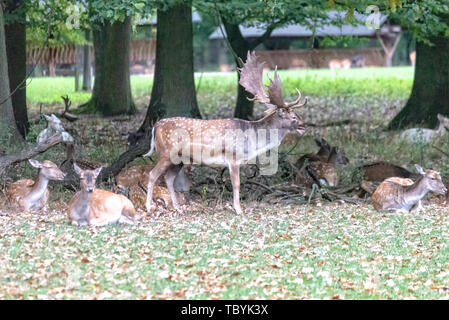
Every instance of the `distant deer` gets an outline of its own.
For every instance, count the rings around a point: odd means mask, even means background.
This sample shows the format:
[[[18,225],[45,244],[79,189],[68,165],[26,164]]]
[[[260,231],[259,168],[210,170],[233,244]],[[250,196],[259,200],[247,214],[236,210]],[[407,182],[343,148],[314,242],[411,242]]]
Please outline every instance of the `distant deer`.
[[[334,59],[329,61],[329,69],[350,69],[351,67],[351,60],[349,59],[337,60],[339,59]]]
[[[449,118],[445,117],[439,113],[437,116],[439,123],[436,129],[418,128],[414,128],[408,129],[402,132],[399,139],[413,143],[421,142],[423,143],[427,143],[434,139],[438,138],[444,135],[449,128]]]
[[[191,163],[195,160],[195,164],[211,166],[228,166],[233,188],[234,208],[237,214],[242,214],[239,197],[240,183],[240,166],[245,164],[271,149],[280,145],[281,141],[288,132],[296,130],[299,134],[303,134],[305,130],[304,122],[295,114],[294,109],[305,105],[307,101],[300,103],[301,95],[298,89],[299,97],[291,103],[284,102],[282,95],[282,84],[276,69],[268,87],[268,96],[263,85],[263,63],[258,62],[254,52],[248,52],[247,61],[240,70],[240,83],[247,91],[253,95],[255,100],[269,107],[262,119],[255,121],[249,121],[237,119],[213,120],[204,120],[184,118],[169,118],[161,120],[155,124],[152,131],[151,146],[150,150],[145,156],[151,155],[155,149],[159,155],[159,161],[149,175],[148,191],[146,207],[149,212],[155,208],[152,202],[154,183],[163,174],[175,209],[180,210],[173,185],[176,176],[181,169],[184,163]],[[265,140],[259,138],[257,145],[247,137],[252,133],[265,130],[269,130],[269,134],[265,135]],[[179,159],[172,160],[174,155],[182,158],[181,162]],[[241,136],[242,131],[245,135]]]
[[[398,212],[405,212],[418,211],[422,209],[421,200],[427,193],[429,191],[444,195],[447,191],[447,190],[443,183],[439,172],[432,170],[428,170],[424,171],[419,165],[415,165],[419,175],[418,179],[414,182],[410,179],[398,178],[396,177],[387,179],[378,186],[371,198],[371,202],[376,210],[386,210]]]
[[[47,206],[49,196],[48,183],[51,180],[55,180],[60,181],[64,179],[65,175],[54,163],[48,160],[43,161],[42,163],[36,160],[29,159],[29,163],[34,167],[39,169],[39,173],[36,181],[25,179],[20,180],[14,183],[6,189],[5,194],[9,202],[14,206],[19,208],[19,209],[31,211],[37,211]]]
[[[83,170],[74,163],[75,172],[80,176],[80,181],[81,191],[78,191],[71,199],[68,204],[68,215],[73,225],[85,225],[100,226],[117,223],[134,223],[135,208],[129,199],[122,195],[100,189],[96,189],[96,180],[102,168],[98,168],[94,170]]]
[[[416,56],[416,51],[414,51],[409,54],[409,55],[412,67],[413,66],[415,66]]]
[[[309,187],[318,182],[321,184],[327,184],[330,186],[337,186],[339,181],[336,167],[350,163],[343,150],[337,147],[331,147],[324,139],[316,140],[315,141],[320,148],[316,154],[307,154],[301,157],[296,164],[298,171],[295,182],[300,185],[304,185]]]

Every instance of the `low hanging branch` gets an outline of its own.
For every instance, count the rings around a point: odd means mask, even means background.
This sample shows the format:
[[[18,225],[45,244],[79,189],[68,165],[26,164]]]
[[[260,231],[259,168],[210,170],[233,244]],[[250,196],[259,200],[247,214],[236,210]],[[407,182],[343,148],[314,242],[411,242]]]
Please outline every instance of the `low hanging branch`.
[[[10,155],[0,156],[0,175],[7,166],[27,160],[37,155],[46,151],[52,147],[64,141],[63,134],[57,133],[49,138],[41,144],[34,145],[18,153]]]
[[[73,138],[70,134],[66,132],[62,125],[58,125],[56,129],[49,125],[49,127],[45,129],[40,133],[38,137],[40,136],[45,137],[47,134],[47,138],[42,138],[42,141],[34,144],[27,147],[23,150],[17,153],[13,154],[0,156],[0,175],[4,171],[7,166],[27,160],[33,157],[46,151],[52,147],[60,143],[65,142],[73,142]],[[52,115],[51,119],[60,123],[59,119],[53,115]]]

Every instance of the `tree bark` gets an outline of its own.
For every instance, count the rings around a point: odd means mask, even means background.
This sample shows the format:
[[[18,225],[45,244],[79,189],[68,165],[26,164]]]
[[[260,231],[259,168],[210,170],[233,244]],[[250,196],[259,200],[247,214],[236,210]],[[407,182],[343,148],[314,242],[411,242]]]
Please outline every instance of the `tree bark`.
[[[10,90],[14,90],[18,88],[11,97],[12,101],[14,115],[17,127],[21,135],[25,137],[29,129],[29,125],[27,113],[26,94],[26,83],[23,82],[26,77],[26,36],[25,13],[22,0],[16,0],[8,3],[6,10],[8,12],[12,12],[16,11],[14,14],[20,15],[20,21],[16,21],[9,24],[5,25],[5,35],[6,49],[8,64],[8,71]],[[15,10],[19,8],[19,12]]]
[[[193,55],[193,40],[192,17],[192,10],[190,5],[180,4],[164,11],[158,10],[157,15],[156,63],[151,98],[145,119],[139,131],[147,132],[158,119],[171,117],[182,116],[196,118],[202,118],[197,103],[194,78]]]
[[[422,42],[416,42],[416,58],[414,82],[409,100],[404,107],[393,119],[389,124],[388,128],[393,130],[403,128],[411,124],[421,124],[428,127],[435,127],[437,123],[437,114],[440,113],[447,116],[449,115],[449,37],[440,36],[429,39],[434,45],[430,46]]]
[[[223,16],[222,19],[227,38],[232,49],[237,56],[235,60],[237,66],[241,68],[239,58],[245,61],[247,56],[247,52],[255,49],[260,44],[269,38],[274,27],[270,26],[262,36],[252,41],[246,40],[241,33],[238,24],[233,24],[227,21]],[[240,84],[240,75],[238,72],[238,81],[237,98],[234,116],[241,119],[248,120],[252,118],[254,106],[254,102],[247,99],[252,97]]]
[[[83,110],[89,112],[97,112],[105,116],[134,113],[136,110],[131,93],[129,65],[130,53],[131,17],[127,17],[123,22],[106,23],[98,27],[94,31],[94,41],[96,74],[93,93],[90,101],[79,107]]]
[[[8,64],[7,59],[5,37],[4,24],[3,9],[0,4],[0,145],[9,147],[13,143],[21,141],[22,137],[18,131],[14,116],[12,103],[10,93],[10,89],[8,71]]]

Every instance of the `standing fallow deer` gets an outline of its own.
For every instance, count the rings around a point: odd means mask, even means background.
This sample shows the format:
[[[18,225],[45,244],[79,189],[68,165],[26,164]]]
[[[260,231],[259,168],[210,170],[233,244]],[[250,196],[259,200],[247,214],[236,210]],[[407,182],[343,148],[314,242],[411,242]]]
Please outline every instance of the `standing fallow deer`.
[[[75,171],[80,177],[80,181],[81,191],[78,191],[71,199],[68,204],[68,215],[73,225],[85,225],[100,226],[117,223],[134,223],[135,208],[129,199],[122,195],[100,189],[96,189],[96,180],[102,168],[101,167],[94,170],[82,170],[75,162],[74,167]]]
[[[269,150],[278,146],[286,134],[291,131],[296,131],[300,134],[304,134],[305,126],[300,117],[295,114],[294,109],[306,105],[307,101],[300,103],[301,95],[298,89],[299,96],[294,102],[285,103],[282,94],[282,84],[276,69],[274,73],[274,79],[270,79],[267,95],[263,82],[263,64],[258,61],[255,53],[248,52],[247,61],[240,70],[240,84],[255,97],[252,99],[268,106],[265,116],[261,119],[256,121],[249,121],[237,119],[211,120],[203,120],[177,117],[160,120],[153,126],[150,151],[144,156],[150,156],[155,149],[159,155],[159,161],[149,175],[146,206],[149,213],[155,208],[152,201],[154,185],[160,176],[164,175],[167,186],[171,196],[174,208],[179,212],[179,207],[173,184],[175,178],[184,164],[190,163],[209,166],[228,167],[233,188],[233,204],[237,215],[242,213],[239,196],[240,184],[240,166],[259,158]],[[258,139],[253,139],[257,133]]]
[[[402,132],[399,139],[406,141],[410,143],[427,143],[434,139],[438,138],[444,135],[449,128],[449,118],[445,117],[439,113],[437,116],[439,123],[436,129],[420,128],[414,128],[408,129]]]
[[[15,182],[6,189],[5,194],[10,204],[22,210],[37,211],[47,206],[49,196],[48,183],[51,180],[56,180],[60,181],[64,179],[65,175],[54,163],[48,160],[44,160],[42,163],[36,160],[29,159],[29,163],[34,167],[39,169],[39,173],[36,181],[28,179],[23,179]]]
[[[411,179],[394,177],[387,179],[378,186],[371,198],[371,202],[376,210],[385,210],[399,212],[403,212],[420,211],[422,207],[421,200],[427,193],[429,191],[444,195],[447,191],[447,190],[443,183],[439,172],[432,170],[428,170],[424,171],[419,165],[415,165],[419,175],[418,179],[414,183]]]

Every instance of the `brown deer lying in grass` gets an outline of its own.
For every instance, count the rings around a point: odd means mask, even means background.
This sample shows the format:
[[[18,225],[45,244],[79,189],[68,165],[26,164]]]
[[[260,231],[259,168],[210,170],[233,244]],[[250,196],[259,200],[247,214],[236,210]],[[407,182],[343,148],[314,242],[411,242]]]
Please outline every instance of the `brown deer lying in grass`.
[[[418,128],[414,128],[408,129],[402,132],[399,139],[413,143],[429,143],[433,139],[439,138],[444,135],[449,128],[449,118],[445,117],[440,114],[437,115],[439,123],[436,129]]]
[[[29,159],[30,164],[34,167],[39,169],[39,173],[36,181],[28,179],[23,179],[15,182],[6,189],[5,194],[10,204],[22,210],[37,211],[47,206],[49,196],[48,183],[51,180],[56,180],[60,181],[64,179],[65,175],[54,163],[48,160],[44,160],[41,164],[38,160]]]
[[[398,212],[404,212],[419,211],[422,207],[421,200],[427,193],[429,191],[444,195],[447,191],[447,190],[442,181],[439,172],[432,170],[428,170],[424,171],[419,165],[415,165],[417,170],[420,175],[414,183],[411,179],[394,177],[386,180],[379,185],[371,197],[371,202],[376,210],[386,210]]]
[[[301,157],[296,164],[298,172],[295,180],[296,184],[311,187],[314,183],[327,184],[330,186],[337,186],[339,181],[336,167],[350,163],[343,150],[337,147],[332,147],[323,139],[315,141],[320,148],[316,154],[307,154]]]
[[[129,198],[136,208],[145,208],[146,200],[146,188],[148,184],[149,172],[155,167],[152,165],[136,165],[123,170],[116,176],[116,185],[120,193],[125,194],[127,193]],[[168,189],[162,186],[156,185],[155,184],[153,192],[153,197],[157,202],[161,201],[164,206],[171,209],[173,207],[170,195]],[[174,187],[177,193],[177,196],[181,199],[181,203],[186,202],[183,196],[180,192],[187,192],[190,186],[188,180],[183,171],[180,171],[174,182]]]
[[[85,225],[100,226],[117,223],[134,223],[135,209],[131,201],[124,196],[100,189],[95,189],[96,179],[102,168],[98,168],[94,170],[83,170],[74,164],[75,171],[80,177],[80,182],[81,190],[76,193],[68,203],[68,215],[73,225]]]
[[[259,63],[254,53],[248,52],[247,60],[240,72],[240,84],[250,93],[254,95],[255,100],[270,107],[263,118],[257,121],[248,121],[237,119],[213,120],[204,120],[184,118],[170,118],[161,120],[154,125],[152,132],[151,147],[146,156],[151,155],[155,149],[159,155],[159,161],[149,175],[148,191],[146,207],[149,212],[153,210],[154,206],[152,201],[154,185],[160,176],[164,175],[165,179],[174,207],[180,210],[173,185],[175,178],[184,164],[190,163],[211,166],[228,167],[233,188],[234,208],[237,214],[242,213],[239,197],[240,183],[240,166],[254,160],[271,149],[280,145],[283,138],[288,132],[293,131],[303,134],[305,130],[304,122],[295,114],[294,109],[306,105],[307,99],[303,104],[299,103],[301,95],[294,101],[290,103],[285,103],[282,94],[282,84],[276,69],[268,87],[268,96],[263,85],[263,63]],[[259,135],[259,138],[251,139],[255,135]]]

